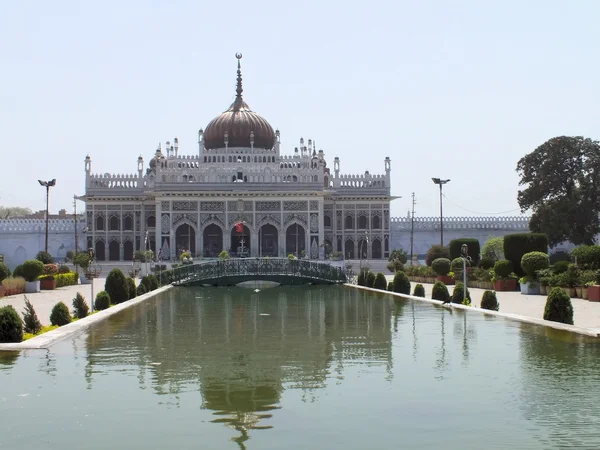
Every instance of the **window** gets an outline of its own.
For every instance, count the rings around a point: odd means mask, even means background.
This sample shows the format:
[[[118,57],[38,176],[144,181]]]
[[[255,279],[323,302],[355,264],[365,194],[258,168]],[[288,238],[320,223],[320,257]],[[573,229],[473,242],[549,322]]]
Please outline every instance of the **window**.
[[[324,226],[327,227],[331,227],[331,217],[329,215],[325,215],[324,218]]]
[[[156,225],[156,220],[155,216],[152,215],[148,217],[147,222],[147,227],[150,228],[154,228]]]
[[[111,216],[110,219],[110,230],[113,231],[118,231],[119,229],[119,218],[116,216]]]
[[[99,215],[96,219],[96,231],[104,230],[104,217],[100,216]]]
[[[124,217],[123,222],[123,230],[127,230],[129,231],[133,230],[133,220],[131,216],[128,215]]]

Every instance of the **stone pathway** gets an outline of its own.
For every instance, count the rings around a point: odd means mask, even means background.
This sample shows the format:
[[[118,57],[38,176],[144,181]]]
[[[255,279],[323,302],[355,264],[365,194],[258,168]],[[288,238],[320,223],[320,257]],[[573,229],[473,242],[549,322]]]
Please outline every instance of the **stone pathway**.
[[[72,309],[72,302],[77,292],[81,293],[90,307],[91,305],[90,299],[91,297],[91,284],[85,285],[76,285],[59,288],[52,290],[43,290],[39,293],[14,295],[0,298],[0,307],[8,305],[12,305],[21,316],[24,309],[25,301],[25,295],[32,304],[42,325],[50,325],[50,317],[51,311],[55,304],[61,301],[65,303],[71,311]],[[104,289],[105,279],[103,278],[94,279],[94,296],[99,292]]]
[[[547,296],[543,295],[524,295],[519,292],[496,292],[500,307],[499,312],[526,316],[542,320]],[[590,302],[586,300],[575,298],[571,300],[574,310],[574,324],[575,326],[600,330],[600,302]],[[481,299],[485,289],[469,288],[472,300],[473,306],[480,307]],[[425,289],[427,299],[431,297],[431,293],[433,284],[422,283]],[[455,286],[448,286],[450,294]],[[417,283],[411,281],[411,290]],[[387,276],[388,281],[392,280],[394,276]]]

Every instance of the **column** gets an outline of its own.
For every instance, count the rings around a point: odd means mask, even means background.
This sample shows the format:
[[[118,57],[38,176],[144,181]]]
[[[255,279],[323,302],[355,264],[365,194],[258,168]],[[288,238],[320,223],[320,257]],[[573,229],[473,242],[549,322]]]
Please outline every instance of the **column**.
[[[142,203],[141,207],[140,218],[140,229],[138,230],[140,238],[140,248],[139,250],[143,252],[145,251],[144,244],[146,225],[145,209],[145,205]]]
[[[319,208],[318,210],[319,216],[319,243],[320,247],[319,254],[319,259],[324,261],[325,257],[324,236],[324,201],[321,197],[318,204]]]
[[[161,203],[160,199],[156,199],[156,225],[155,232],[156,252],[155,257],[158,258],[158,254],[162,246],[162,218]],[[163,258],[166,259],[165,257],[169,255],[162,255]]]

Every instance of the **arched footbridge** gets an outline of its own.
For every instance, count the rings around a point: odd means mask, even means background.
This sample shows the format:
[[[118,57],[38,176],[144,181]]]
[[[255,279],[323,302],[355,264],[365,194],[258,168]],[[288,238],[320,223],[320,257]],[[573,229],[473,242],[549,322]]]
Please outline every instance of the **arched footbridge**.
[[[243,258],[239,259],[215,260],[186,265],[173,269],[173,285],[197,285],[230,286],[250,281],[269,281],[282,285],[325,284],[339,284],[348,282],[343,268],[321,261],[287,259],[289,258]]]

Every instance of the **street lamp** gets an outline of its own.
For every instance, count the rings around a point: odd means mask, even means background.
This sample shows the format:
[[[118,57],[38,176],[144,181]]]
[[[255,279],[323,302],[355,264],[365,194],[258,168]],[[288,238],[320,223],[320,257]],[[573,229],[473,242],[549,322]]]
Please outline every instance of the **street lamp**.
[[[443,180],[439,178],[432,178],[432,180],[435,184],[439,185],[440,195],[440,245],[443,246],[443,218],[442,193],[442,189],[443,185],[451,181],[450,180],[450,179]]]
[[[45,252],[48,253],[48,241],[49,219],[49,193],[50,187],[56,186],[56,179],[52,179],[51,181],[46,181],[38,180],[40,185],[46,187],[46,209],[45,244]]]
[[[463,302],[467,297],[467,277],[466,264],[471,261],[471,259],[468,254],[468,248],[467,244],[462,244],[461,249],[461,257],[463,261]]]

